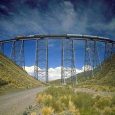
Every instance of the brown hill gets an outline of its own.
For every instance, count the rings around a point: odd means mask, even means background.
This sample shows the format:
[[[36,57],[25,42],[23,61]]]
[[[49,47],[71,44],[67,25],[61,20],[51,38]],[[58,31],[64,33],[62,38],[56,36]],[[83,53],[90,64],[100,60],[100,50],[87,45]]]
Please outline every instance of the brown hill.
[[[17,65],[12,61],[8,58],[2,54],[0,52],[0,92],[11,89],[30,88],[38,86],[40,86],[43,84],[40,81],[36,80],[31,76],[27,74],[27,72]]]

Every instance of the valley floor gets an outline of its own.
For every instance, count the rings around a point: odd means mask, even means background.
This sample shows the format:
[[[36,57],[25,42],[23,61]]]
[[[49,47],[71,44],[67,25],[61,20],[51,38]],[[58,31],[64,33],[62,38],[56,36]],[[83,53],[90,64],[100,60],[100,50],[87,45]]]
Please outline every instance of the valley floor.
[[[0,96],[0,115],[23,115],[25,110],[30,107],[36,105],[36,94],[45,90],[45,87],[38,87],[40,88],[35,88],[22,91],[12,93],[8,94],[7,94]],[[100,91],[96,91],[91,89],[85,88],[76,88],[73,90],[77,93],[78,92],[85,93],[93,95],[109,96],[113,96],[111,95],[115,96],[115,92]],[[57,92],[59,93],[58,90]],[[38,108],[39,110],[39,107]]]

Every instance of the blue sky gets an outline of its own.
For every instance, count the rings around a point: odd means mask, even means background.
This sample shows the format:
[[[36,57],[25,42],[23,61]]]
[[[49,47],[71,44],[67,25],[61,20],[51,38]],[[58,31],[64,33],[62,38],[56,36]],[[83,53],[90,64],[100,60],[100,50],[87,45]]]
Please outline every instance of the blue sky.
[[[113,0],[0,0],[0,40],[13,38],[13,37],[21,35],[43,34],[87,34],[99,36],[102,36],[110,38],[114,40],[115,38],[115,1]],[[60,41],[58,40],[56,41],[49,41],[49,67],[59,67],[60,65]],[[34,63],[35,56],[34,55],[35,43],[33,42],[27,42],[25,49],[26,65],[31,67]],[[82,68],[83,64],[83,50],[82,43],[77,43],[76,56],[77,54],[77,60],[76,64],[78,68]],[[7,55],[10,51],[10,49],[6,48]]]
[[[15,35],[20,35],[39,34],[50,34],[55,33],[59,34],[64,33],[70,33],[87,34],[98,35],[108,37],[114,39],[115,35],[115,31],[114,33],[115,27],[115,1],[113,0],[0,0],[0,39],[7,39],[17,36]]]

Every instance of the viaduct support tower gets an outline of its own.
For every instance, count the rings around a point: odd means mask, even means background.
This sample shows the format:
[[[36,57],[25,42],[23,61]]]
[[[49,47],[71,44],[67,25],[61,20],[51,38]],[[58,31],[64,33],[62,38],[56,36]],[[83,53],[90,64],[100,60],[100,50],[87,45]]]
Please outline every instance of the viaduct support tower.
[[[67,38],[67,39],[62,40],[62,44],[61,57],[61,80],[62,84],[66,84],[66,82],[70,82],[75,83],[76,81],[76,74],[75,61],[74,46],[74,41]],[[68,81],[66,80],[68,77]]]
[[[109,42],[105,42],[105,57],[104,55],[105,61],[108,57],[112,56],[113,53],[115,53],[115,49],[113,48],[115,48],[113,43]]]
[[[10,56],[13,61],[17,64],[24,69],[25,69],[25,65],[24,52],[24,40],[21,40],[17,41],[13,41],[12,43],[11,54],[10,55],[12,56]]]
[[[84,65],[84,72],[85,76],[89,78],[90,77],[94,77],[97,71],[98,71],[97,68],[100,70],[101,68],[102,70],[100,59],[99,57],[99,53],[97,43],[94,39],[94,41],[89,40],[85,40],[85,55],[84,60],[85,58]]]
[[[4,43],[2,41],[0,44],[0,52],[4,53]]]
[[[41,40],[36,40],[36,45],[35,60],[34,73],[34,77],[39,80],[43,81],[47,83],[48,81],[48,40],[46,39],[39,39]]]

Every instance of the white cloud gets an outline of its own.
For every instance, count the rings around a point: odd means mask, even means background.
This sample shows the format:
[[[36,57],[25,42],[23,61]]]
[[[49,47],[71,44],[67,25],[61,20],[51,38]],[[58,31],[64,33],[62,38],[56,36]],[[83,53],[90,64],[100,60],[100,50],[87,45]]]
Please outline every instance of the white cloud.
[[[76,72],[77,74],[83,72],[83,69],[76,69]]]
[[[64,30],[68,30],[75,25],[76,19],[76,13],[74,9],[73,4],[69,1],[65,1],[64,4],[64,13],[62,19],[62,26]],[[64,18],[63,19],[63,17],[64,17]]]
[[[27,74],[34,75],[34,66],[25,66],[25,70],[29,73]]]
[[[49,71],[49,80],[51,80],[60,79],[61,77],[61,67],[57,67],[55,68],[49,68],[48,73]]]
[[[82,67],[82,71],[84,71],[85,68],[85,71],[89,71],[94,69],[93,68],[91,65],[86,65]]]
[[[49,76],[49,80],[52,80],[61,79],[61,67],[58,67],[54,68],[49,68],[48,71]],[[28,66],[30,67],[26,66],[25,69],[28,73],[28,74],[33,75],[34,75],[34,66]],[[76,67],[76,72],[77,74],[83,72],[83,69],[77,69]],[[40,69],[39,67],[38,69]]]

